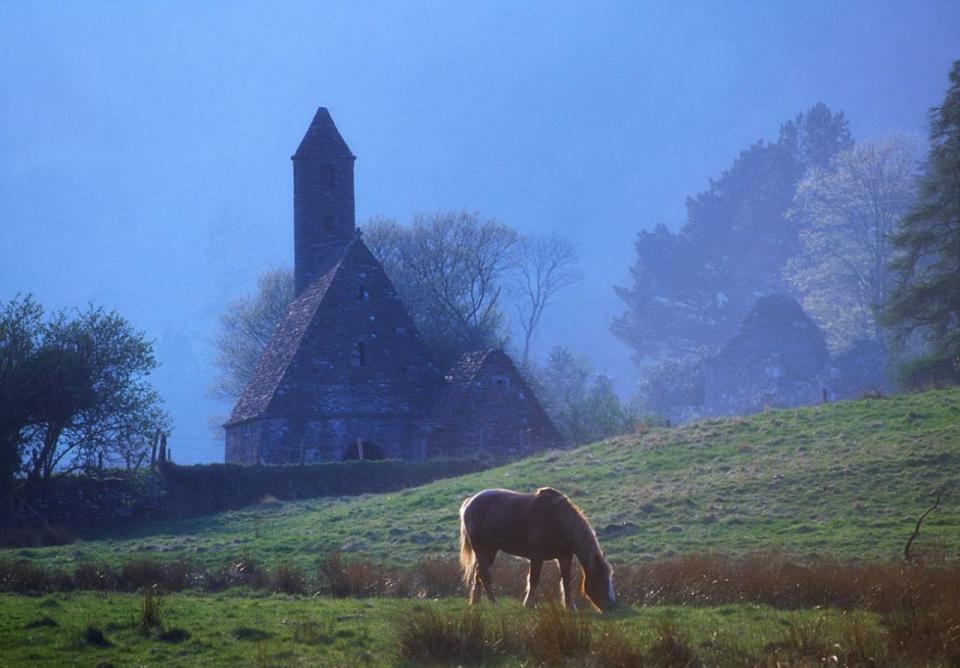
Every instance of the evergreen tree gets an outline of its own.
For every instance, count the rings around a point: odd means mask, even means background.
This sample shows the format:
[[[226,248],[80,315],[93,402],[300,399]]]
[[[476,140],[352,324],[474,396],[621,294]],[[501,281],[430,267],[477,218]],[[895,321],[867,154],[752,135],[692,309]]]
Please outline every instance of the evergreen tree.
[[[925,173],[921,179],[919,200],[909,215],[902,220],[893,242],[902,253],[894,264],[899,280],[886,310],[887,321],[897,329],[900,343],[919,340],[925,347],[925,353],[908,367],[913,384],[938,383],[942,381],[960,382],[960,61],[956,61],[950,74],[951,85],[941,106],[930,111],[930,148]]]

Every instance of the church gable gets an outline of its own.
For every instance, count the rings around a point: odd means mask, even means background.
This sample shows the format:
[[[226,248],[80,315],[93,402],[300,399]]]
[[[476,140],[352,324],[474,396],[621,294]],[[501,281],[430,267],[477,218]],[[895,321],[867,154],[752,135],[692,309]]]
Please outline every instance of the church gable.
[[[439,384],[439,376],[420,337],[397,292],[379,263],[361,240],[356,240],[338,264],[289,365],[271,400],[268,414],[282,416],[409,415],[418,413]]]
[[[512,456],[537,449],[563,446],[563,440],[527,383],[508,355],[502,351],[492,349],[466,353],[445,375],[443,389],[434,408],[435,431],[430,440],[429,451],[433,454],[451,454],[463,449],[500,456]]]
[[[302,340],[336,274],[338,268],[348,249],[344,249],[338,257],[333,260],[332,265],[322,277],[316,280],[296,297],[287,308],[270,341],[260,358],[252,376],[237,403],[227,424],[233,424],[265,416],[276,391],[295,356]]]

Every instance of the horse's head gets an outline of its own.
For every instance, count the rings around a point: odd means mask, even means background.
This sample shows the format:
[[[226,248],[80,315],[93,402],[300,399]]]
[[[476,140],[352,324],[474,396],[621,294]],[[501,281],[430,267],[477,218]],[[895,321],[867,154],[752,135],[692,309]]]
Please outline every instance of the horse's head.
[[[592,603],[597,609],[604,612],[613,609],[616,605],[616,598],[612,579],[613,569],[600,552],[592,556],[585,567],[581,583],[581,591]]]

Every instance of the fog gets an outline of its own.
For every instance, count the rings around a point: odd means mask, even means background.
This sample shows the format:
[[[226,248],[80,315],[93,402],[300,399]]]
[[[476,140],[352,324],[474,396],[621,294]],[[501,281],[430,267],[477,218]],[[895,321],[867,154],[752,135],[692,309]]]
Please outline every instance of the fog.
[[[533,351],[540,357],[556,344],[585,355],[629,397],[637,378],[630,351],[609,333],[610,321],[624,309],[611,286],[628,284],[636,234],[663,222],[673,230],[684,224],[686,198],[706,189],[743,149],[760,139],[775,140],[781,123],[820,101],[844,113],[857,140],[897,131],[926,136],[926,110],[942,100],[950,64],[960,56],[960,4],[956,3],[568,3],[283,3],[279,9],[264,3],[5,3],[0,14],[0,300],[31,292],[48,309],[97,304],[118,311],[154,340],[160,366],[154,380],[175,423],[170,445],[178,462],[222,461],[223,449],[210,428],[230,407],[206,397],[214,374],[212,341],[220,314],[229,301],[252,291],[261,272],[293,262],[292,168],[289,160],[318,106],[327,106],[356,158],[357,223],[382,215],[407,223],[416,212],[466,209],[532,234],[556,232],[577,244],[583,278],[548,311]]]

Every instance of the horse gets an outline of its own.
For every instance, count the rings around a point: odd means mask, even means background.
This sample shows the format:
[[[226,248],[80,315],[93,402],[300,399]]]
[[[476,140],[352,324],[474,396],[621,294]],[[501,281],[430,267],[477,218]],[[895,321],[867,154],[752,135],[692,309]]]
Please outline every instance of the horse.
[[[593,530],[581,510],[564,495],[553,488],[545,487],[528,494],[502,489],[484,490],[466,499],[460,507],[460,562],[471,606],[481,601],[481,586],[491,602],[495,601],[492,586],[490,569],[498,551],[528,559],[530,563],[524,606],[533,607],[543,561],[556,559],[561,577],[561,594],[564,606],[569,609],[576,609],[571,586],[572,559],[575,554],[582,566],[581,592],[599,612],[607,611],[616,605],[611,566],[604,556]]]

